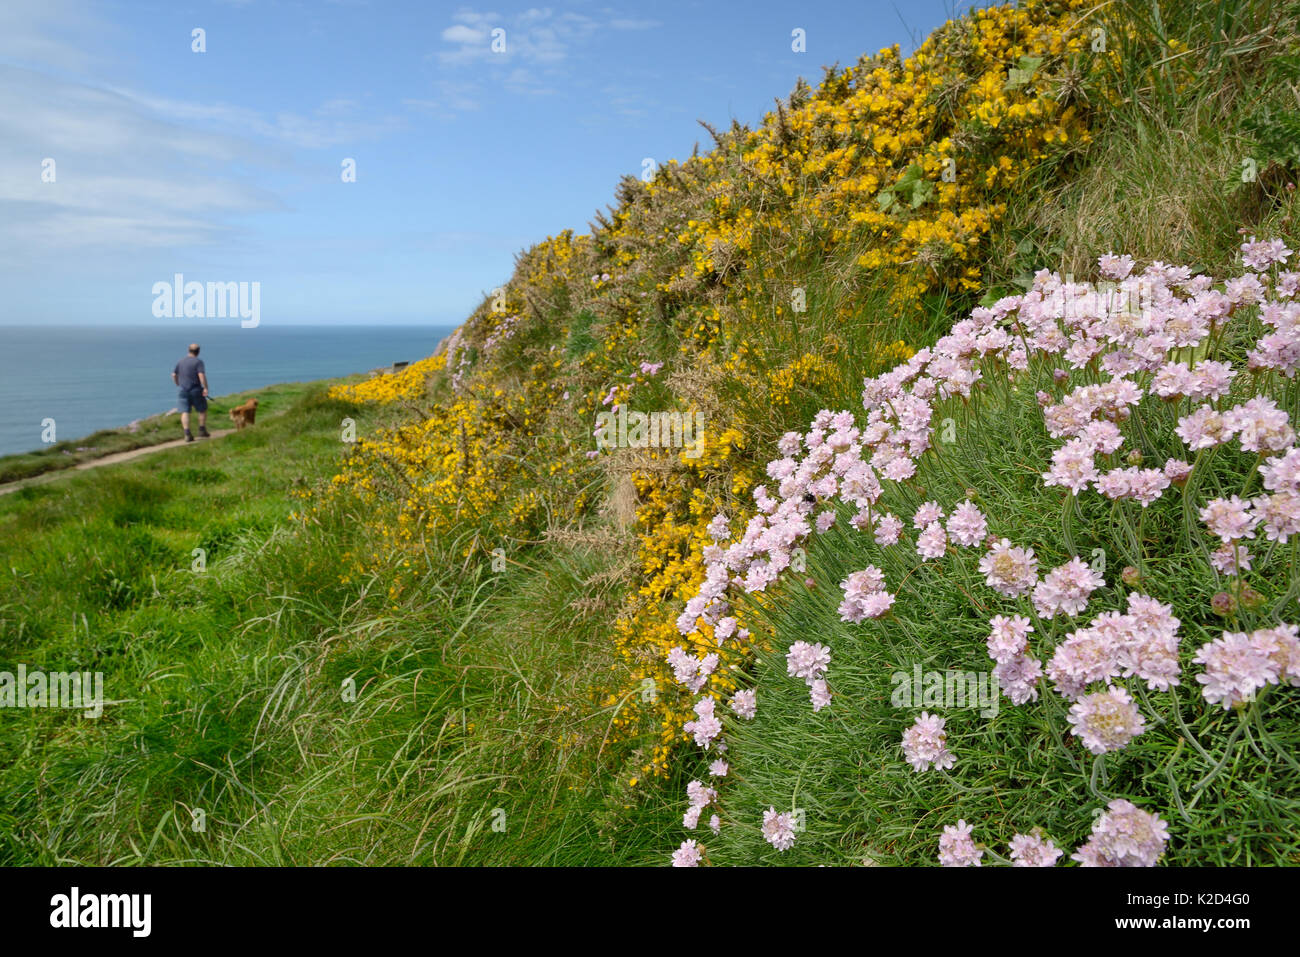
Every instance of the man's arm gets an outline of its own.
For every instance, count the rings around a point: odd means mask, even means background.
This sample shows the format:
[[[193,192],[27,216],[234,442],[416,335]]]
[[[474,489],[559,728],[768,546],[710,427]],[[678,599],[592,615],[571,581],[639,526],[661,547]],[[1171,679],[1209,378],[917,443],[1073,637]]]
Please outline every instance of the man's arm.
[[[173,381],[174,385],[178,385],[178,373],[175,367],[172,373],[171,372],[171,377]]]
[[[198,377],[203,390],[203,396],[207,398],[208,392],[208,384],[205,372],[199,372]]]

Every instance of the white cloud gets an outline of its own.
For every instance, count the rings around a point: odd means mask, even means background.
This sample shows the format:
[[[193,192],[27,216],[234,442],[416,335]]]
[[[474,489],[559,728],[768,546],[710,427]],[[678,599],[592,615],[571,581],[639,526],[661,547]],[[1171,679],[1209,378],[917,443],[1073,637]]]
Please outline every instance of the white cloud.
[[[512,61],[543,65],[556,65],[565,61],[573,47],[587,40],[599,32],[600,24],[590,17],[572,12],[557,14],[552,8],[529,8],[512,16],[462,10],[453,15],[454,25],[442,30],[441,39],[455,48],[436,51],[437,60],[445,67],[462,67],[468,64],[495,60]],[[505,51],[496,53],[492,49],[492,32],[496,29],[504,29]]]
[[[403,102],[410,107],[445,119],[480,107],[497,91],[518,95],[541,96],[554,94],[574,69],[570,61],[583,46],[607,31],[648,30],[662,25],[656,20],[612,16],[604,10],[601,19],[572,11],[558,12],[550,7],[535,7],[508,16],[464,8],[451,15],[452,24],[439,33],[443,46],[427,56],[441,68],[433,80],[434,98],[411,98]],[[493,52],[493,30],[504,29],[505,51]],[[644,109],[629,104],[620,104],[618,111],[630,116],[642,115]]]
[[[442,31],[442,39],[450,43],[465,45],[478,45],[486,42],[490,34],[484,30],[472,28],[459,23]]]

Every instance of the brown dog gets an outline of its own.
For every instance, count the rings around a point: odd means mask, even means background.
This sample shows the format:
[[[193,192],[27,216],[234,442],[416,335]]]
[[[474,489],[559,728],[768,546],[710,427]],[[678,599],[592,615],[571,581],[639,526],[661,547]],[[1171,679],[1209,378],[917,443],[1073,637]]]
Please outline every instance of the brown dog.
[[[235,423],[237,429],[242,429],[247,425],[253,425],[255,422],[256,410],[258,403],[258,399],[254,398],[241,405],[235,407],[230,410],[230,416]]]

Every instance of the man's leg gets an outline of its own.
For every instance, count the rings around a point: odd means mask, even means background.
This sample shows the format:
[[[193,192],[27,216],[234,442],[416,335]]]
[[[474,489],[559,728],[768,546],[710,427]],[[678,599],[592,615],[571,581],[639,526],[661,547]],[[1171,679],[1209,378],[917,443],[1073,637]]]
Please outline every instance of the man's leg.
[[[181,413],[180,419],[184,432],[189,432],[189,414],[187,410]]]

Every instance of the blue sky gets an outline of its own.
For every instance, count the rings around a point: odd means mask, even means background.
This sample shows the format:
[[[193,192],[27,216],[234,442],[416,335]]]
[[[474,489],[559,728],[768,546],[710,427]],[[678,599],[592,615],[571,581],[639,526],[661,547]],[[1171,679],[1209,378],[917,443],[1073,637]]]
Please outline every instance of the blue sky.
[[[712,3],[573,3],[549,6],[493,2],[490,6],[374,0],[246,0],[242,2],[2,0],[0,18],[0,323],[154,323],[152,285],[182,272],[187,281],[260,282],[262,322],[459,323],[487,290],[509,278],[515,251],[568,227],[584,233],[594,211],[608,204],[619,176],[640,173],[643,159],[681,158],[710,141],[698,118],[725,128],[733,117],[752,125],[802,75],[815,82],[824,67],[897,42],[908,49],[953,13],[956,0]],[[794,28],[806,31],[806,53],[790,49]],[[493,53],[491,31],[505,29],[505,53]],[[342,162],[356,162],[356,183],[342,182]],[[192,51],[194,28],[204,29],[206,53]],[[41,181],[45,159],[54,159],[54,182]]]

